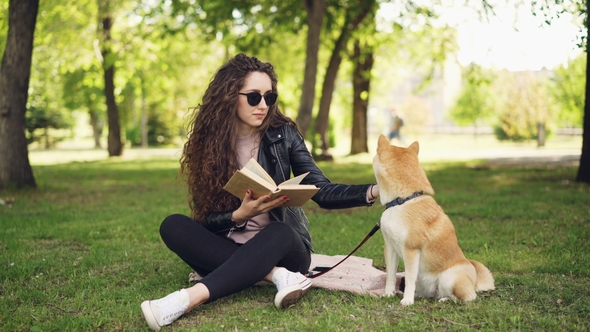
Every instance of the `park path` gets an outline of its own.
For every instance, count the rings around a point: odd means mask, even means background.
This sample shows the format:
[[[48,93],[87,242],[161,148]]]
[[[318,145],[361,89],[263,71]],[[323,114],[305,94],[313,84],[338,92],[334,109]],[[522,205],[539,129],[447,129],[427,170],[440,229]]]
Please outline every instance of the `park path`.
[[[581,151],[581,138],[577,137],[557,138],[553,141],[548,141],[546,147],[538,148],[533,144],[521,144],[499,143],[489,137],[480,139],[476,142],[468,136],[428,136],[419,138],[420,146],[420,158],[421,162],[484,160],[491,165],[526,165],[530,164],[571,165],[578,165]],[[57,149],[47,150],[29,150],[29,158],[32,166],[75,162],[88,162],[108,159],[107,149],[93,149],[88,141],[76,142],[66,142]],[[127,148],[119,159],[128,160],[162,158],[179,160],[182,153],[182,146],[162,148]],[[352,156],[347,156],[350,144],[344,139],[332,151],[337,161],[346,161],[371,163],[375,149],[374,144],[369,144],[369,153]]]

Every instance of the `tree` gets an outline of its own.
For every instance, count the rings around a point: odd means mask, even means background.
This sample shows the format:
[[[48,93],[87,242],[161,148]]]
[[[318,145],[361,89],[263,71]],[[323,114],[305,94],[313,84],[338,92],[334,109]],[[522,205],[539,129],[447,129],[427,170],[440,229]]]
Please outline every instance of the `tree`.
[[[590,1],[586,0],[534,0],[532,3],[532,10],[534,15],[538,12],[545,16],[546,23],[550,24],[553,19],[558,17],[563,13],[568,12],[577,17],[583,18],[584,28],[580,27],[580,31],[585,30],[585,34],[581,37],[580,47],[584,48],[586,52],[586,80],[584,108],[583,133],[580,162],[576,178],[576,182],[590,183],[590,53],[588,49],[588,41],[590,38]]]
[[[376,2],[372,0],[370,1],[362,1],[360,7],[357,1],[350,2],[348,8],[344,7],[344,22],[340,28],[340,33],[334,44],[329,62],[324,78],[320,100],[319,110],[315,122],[315,135],[319,135],[319,141],[321,152],[318,159],[332,159],[329,149],[330,146],[329,141],[328,130],[329,114],[336,80],[339,68],[343,58],[343,52],[353,31],[360,25],[367,16],[376,9]],[[314,146],[312,152],[315,152],[316,148],[317,140],[313,138],[312,142]]]
[[[218,61],[226,61],[230,55],[241,52],[256,56],[275,65],[281,88],[279,102],[282,109],[292,111],[292,117],[296,118],[301,131],[305,133],[311,120],[314,101],[318,56],[323,19],[326,8],[326,0],[294,0],[284,1],[262,0],[240,1],[209,1],[179,0],[163,1],[161,7],[165,12],[167,4],[171,4],[170,16],[173,22],[166,27],[172,33],[191,31],[199,35],[200,39],[210,41],[212,45],[222,45],[225,49],[225,54],[217,57]],[[302,84],[300,74],[304,73],[303,82]],[[308,23],[307,34],[303,33]]]
[[[587,65],[586,74],[585,102],[583,128],[583,136],[580,163],[576,179],[579,182],[590,183],[590,54],[587,43],[590,38],[590,1],[585,0],[586,8],[586,19],[585,19],[587,35],[586,40],[586,61]]]
[[[543,146],[546,133],[546,127],[553,114],[553,109],[550,96],[547,91],[548,87],[548,71],[543,71],[533,74],[526,72],[503,72],[504,75],[496,83],[498,87],[499,94],[505,98],[496,104],[496,108],[498,111],[498,123],[495,129],[496,136],[500,140],[510,140],[519,141],[533,139],[537,139],[538,146]]]
[[[34,34],[39,4],[39,0],[9,0],[9,26],[6,46],[0,67],[0,188],[13,185],[17,187],[37,187],[28,156],[27,142],[25,134],[25,115],[32,58]]]
[[[227,35],[220,40],[216,39],[216,30],[209,28],[209,21],[201,21],[202,17],[193,17],[193,10],[201,11],[200,6],[181,1],[171,3],[178,7],[169,7],[170,3],[159,4],[147,1],[141,6],[135,6],[130,14],[119,14],[121,23],[117,25],[116,36],[119,45],[124,45],[117,53],[117,62],[125,65],[118,65],[117,83],[122,89],[118,96],[118,103],[121,123],[125,130],[126,140],[134,146],[163,145],[172,143],[179,135],[183,135],[182,114],[196,103],[198,97],[195,92],[204,92],[211,77],[211,68],[218,67],[225,59],[234,45],[248,44],[247,41],[234,39],[232,35]],[[139,21],[127,21],[123,19],[128,15],[143,18]],[[215,11],[207,13],[206,18],[213,21],[215,17]],[[217,21],[221,27],[220,31],[226,32],[225,22]],[[252,42],[259,42],[266,38],[252,38]],[[213,6],[217,10],[225,13],[222,6]],[[240,30],[235,24],[235,31]],[[132,50],[142,50],[137,53]]]
[[[298,126],[305,137],[311,124],[313,107],[315,98],[315,91],[318,61],[318,55],[320,44],[320,37],[326,9],[326,0],[302,0],[307,14],[307,44],[304,77],[302,85],[302,91],[297,119]]]
[[[40,147],[49,148],[56,146],[54,145],[62,138],[54,138],[49,133],[49,129],[71,129],[73,125],[73,121],[70,117],[66,117],[63,113],[55,110],[33,106],[29,106],[27,110],[26,119],[26,130],[28,135],[27,139],[28,143],[39,142]],[[43,134],[36,134],[40,129]]]
[[[494,113],[494,94],[491,88],[494,77],[491,73],[486,71],[481,67],[472,63],[463,71],[463,81],[464,87],[454,107],[450,110],[449,115],[452,121],[459,125],[472,125],[476,128],[478,121],[485,121],[491,118]]]
[[[350,59],[355,63],[352,77],[353,87],[353,119],[351,141],[351,147],[350,154],[352,155],[368,151],[367,117],[369,97],[370,95],[371,71],[374,63],[374,47],[366,39],[356,38],[353,47],[353,53]]]
[[[96,17],[97,7],[97,0],[45,0],[40,2],[39,13],[35,28],[34,52],[32,61],[34,69],[31,73],[26,117],[29,124],[36,126],[45,122],[43,118],[47,119],[51,118],[54,126],[60,121],[59,127],[63,129],[76,123],[71,121],[80,111],[85,112],[90,111],[95,106],[99,106],[94,113],[103,111],[104,100],[99,97],[103,95],[103,85],[100,67],[92,45],[96,40],[97,20],[88,18]],[[66,130],[46,130],[43,134],[50,134],[51,141],[56,142],[53,136],[65,139]],[[92,97],[92,105],[86,105],[87,97]],[[94,91],[89,95],[90,85]],[[71,81],[77,79],[81,81],[76,83]],[[104,111],[106,119],[106,107]],[[65,124],[62,120],[67,120]]]
[[[121,156],[123,152],[123,144],[121,136],[121,130],[118,106],[115,97],[115,55],[112,50],[112,42],[111,31],[114,20],[111,4],[111,0],[99,0],[99,23],[101,27],[101,40],[102,44],[101,51],[101,55],[103,60],[104,80],[104,91],[107,109],[108,123],[108,150],[109,156]]]
[[[581,54],[580,56],[568,62],[567,66],[563,65],[554,70],[554,75],[551,79],[552,83],[550,92],[559,109],[556,119],[562,127],[582,127],[583,123],[586,66],[586,54]]]
[[[86,68],[78,68],[74,70],[68,71],[64,74],[64,88],[62,98],[65,106],[71,110],[87,109],[93,133],[94,144],[96,149],[101,149],[100,137],[102,133],[104,118],[104,104],[99,97],[104,94],[100,80],[103,78],[99,75],[100,71],[95,62],[93,62]]]

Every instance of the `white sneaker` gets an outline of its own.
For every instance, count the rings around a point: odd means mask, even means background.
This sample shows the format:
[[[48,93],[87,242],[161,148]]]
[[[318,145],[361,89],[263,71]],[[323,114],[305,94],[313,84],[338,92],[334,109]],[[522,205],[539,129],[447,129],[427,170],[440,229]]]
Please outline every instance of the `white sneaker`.
[[[311,280],[299,273],[292,272],[285,269],[280,269],[273,274],[272,279],[278,290],[274,302],[275,306],[279,309],[284,309],[294,304],[307,293],[312,284]]]
[[[145,319],[151,329],[155,331],[160,331],[161,327],[170,324],[184,314],[188,308],[189,302],[188,294],[185,289],[171,293],[163,298],[151,301],[145,301],[140,305]]]

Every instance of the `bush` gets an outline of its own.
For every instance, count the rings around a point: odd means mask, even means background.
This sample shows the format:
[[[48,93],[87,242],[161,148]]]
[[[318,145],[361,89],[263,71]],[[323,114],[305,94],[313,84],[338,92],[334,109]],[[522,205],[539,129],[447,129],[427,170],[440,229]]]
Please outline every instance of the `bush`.
[[[53,109],[51,109],[32,106],[27,109],[25,126],[28,144],[39,142],[43,147],[48,148],[54,147],[56,143],[66,138],[69,135],[63,135],[63,131],[52,131],[49,129],[72,129],[74,122],[71,116]]]

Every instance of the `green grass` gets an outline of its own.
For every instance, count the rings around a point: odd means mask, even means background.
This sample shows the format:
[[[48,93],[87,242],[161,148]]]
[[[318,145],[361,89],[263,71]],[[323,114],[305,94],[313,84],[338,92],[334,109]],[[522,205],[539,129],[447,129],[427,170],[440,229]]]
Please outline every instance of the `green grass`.
[[[275,309],[272,302],[275,291],[273,287],[255,287],[200,307],[165,329],[172,331],[393,331],[468,330],[583,331],[590,328],[590,186],[574,183],[576,168],[501,168],[471,167],[472,163],[428,163],[423,165],[436,191],[435,198],[454,222],[461,247],[467,257],[483,262],[494,272],[497,290],[479,294],[472,303],[448,302],[441,303],[431,299],[418,299],[412,307],[401,307],[399,298],[379,298],[313,289],[295,306],[283,311]],[[0,191],[0,198],[15,197],[14,207],[0,206],[0,331],[123,331],[148,330],[139,306],[143,300],[157,298],[188,285],[187,276],[191,270],[162,244],[158,232],[160,221],[170,213],[188,213],[185,185],[177,176],[177,160],[110,161],[33,167],[39,187],[36,191]],[[317,254],[346,254],[362,240],[378,220],[383,209],[379,206],[325,212],[311,203],[306,206]],[[321,164],[322,169],[336,183],[374,183],[371,165],[364,163]],[[355,255],[373,259],[375,267],[384,268],[382,235],[379,231]]]

